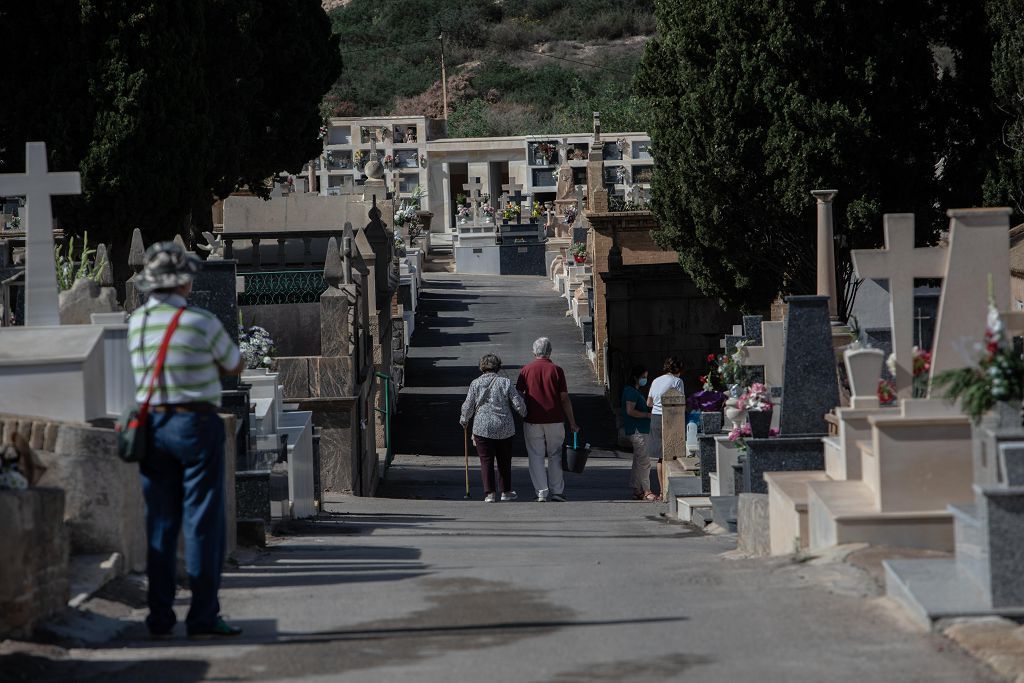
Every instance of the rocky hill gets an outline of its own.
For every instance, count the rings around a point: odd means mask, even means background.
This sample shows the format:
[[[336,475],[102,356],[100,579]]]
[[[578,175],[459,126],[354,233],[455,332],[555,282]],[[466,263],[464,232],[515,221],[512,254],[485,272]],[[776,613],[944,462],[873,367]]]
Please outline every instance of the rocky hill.
[[[472,136],[526,134],[589,129],[592,110],[601,110],[607,128],[638,130],[645,127],[642,108],[632,95],[632,77],[647,39],[654,34],[653,0],[639,0],[627,4],[615,0],[350,0],[327,0],[334,29],[340,36],[345,68],[326,102],[327,113],[335,115],[418,114],[441,116],[440,69],[442,41],[447,69],[450,135]]]

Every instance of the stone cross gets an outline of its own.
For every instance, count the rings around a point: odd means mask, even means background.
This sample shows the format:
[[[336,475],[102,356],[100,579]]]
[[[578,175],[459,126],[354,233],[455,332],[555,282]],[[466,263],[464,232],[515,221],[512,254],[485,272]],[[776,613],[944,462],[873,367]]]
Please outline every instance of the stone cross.
[[[583,185],[576,185],[573,194],[577,202],[577,212],[578,216],[582,216],[583,208],[583,201],[586,196],[586,192]]]
[[[479,213],[482,196],[481,190],[483,187],[479,177],[475,177],[472,182],[464,184],[462,187],[467,193],[467,197],[472,207],[474,224],[479,224]]]
[[[895,385],[897,394],[900,398],[912,398],[913,382],[913,326],[914,284],[915,278],[935,278],[944,277],[950,249],[938,247],[914,248],[914,214],[885,214],[884,219],[885,249],[877,250],[853,250],[851,254],[857,276],[861,278],[887,279],[889,284],[890,312],[892,331],[892,346],[896,361]]]
[[[522,202],[528,197],[521,193],[523,186],[519,184],[511,183],[502,185],[502,189],[505,193],[503,197],[506,207],[513,203],[517,203],[520,208],[518,222],[522,223]]]
[[[54,248],[51,197],[55,195],[75,195],[81,193],[81,181],[79,172],[48,172],[46,146],[44,142],[27,142],[26,147],[26,173],[0,175],[0,196],[25,196],[24,229],[26,233],[26,246],[25,295],[26,301],[25,326],[60,325]]]
[[[784,367],[784,338],[782,321],[762,321],[761,325],[762,337],[762,345],[758,346],[747,345],[743,347],[741,366],[764,366],[765,382],[769,387],[777,388],[782,386]]]

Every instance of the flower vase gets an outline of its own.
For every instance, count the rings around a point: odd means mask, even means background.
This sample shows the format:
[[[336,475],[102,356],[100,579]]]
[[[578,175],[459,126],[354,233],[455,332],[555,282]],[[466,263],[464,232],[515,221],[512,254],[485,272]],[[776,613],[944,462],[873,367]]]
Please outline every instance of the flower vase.
[[[747,411],[747,420],[750,425],[752,438],[768,438],[770,434],[772,417],[772,411],[767,410],[765,411]]]
[[[585,263],[587,257],[583,256],[574,256],[574,260],[576,264],[581,264]]]
[[[725,404],[725,417],[730,421],[733,428],[739,429],[745,420],[745,415],[746,411],[740,407],[740,402],[738,398],[734,397],[730,397]]]

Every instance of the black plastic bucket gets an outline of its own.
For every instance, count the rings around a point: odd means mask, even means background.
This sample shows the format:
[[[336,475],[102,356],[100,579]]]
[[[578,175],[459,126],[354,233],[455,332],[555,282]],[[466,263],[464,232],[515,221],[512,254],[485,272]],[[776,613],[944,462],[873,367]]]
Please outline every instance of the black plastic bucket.
[[[562,457],[562,471],[579,474],[583,473],[589,456],[590,449],[586,448],[570,448],[567,446],[563,446]]]

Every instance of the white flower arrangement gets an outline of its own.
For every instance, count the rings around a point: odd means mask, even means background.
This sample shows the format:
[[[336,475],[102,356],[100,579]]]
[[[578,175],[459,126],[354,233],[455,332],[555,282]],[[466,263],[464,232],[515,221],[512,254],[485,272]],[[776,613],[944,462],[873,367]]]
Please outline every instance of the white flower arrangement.
[[[253,326],[247,329],[240,325],[239,330],[239,345],[242,356],[245,360],[247,369],[269,368],[273,361],[273,356],[275,352],[274,341],[267,330],[258,326]]]

